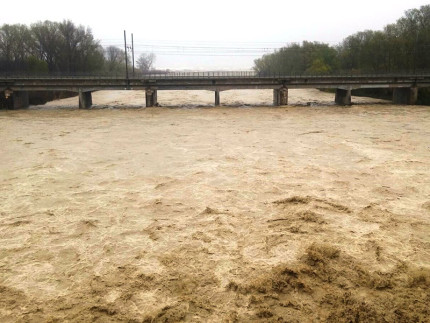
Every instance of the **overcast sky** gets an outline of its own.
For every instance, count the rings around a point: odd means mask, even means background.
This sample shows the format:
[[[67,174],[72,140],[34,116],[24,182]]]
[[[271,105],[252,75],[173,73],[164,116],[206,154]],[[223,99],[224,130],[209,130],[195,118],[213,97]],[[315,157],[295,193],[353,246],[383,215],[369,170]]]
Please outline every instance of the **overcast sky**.
[[[366,29],[379,30],[401,17],[407,9],[418,8],[430,1],[407,0],[373,1],[367,0],[356,1],[336,0],[315,1],[307,0],[288,1],[266,0],[215,0],[211,1],[201,0],[106,1],[84,0],[65,1],[55,0],[22,0],[8,2],[2,5],[0,23],[18,23],[29,24],[42,20],[60,21],[67,19],[91,28],[96,39],[100,39],[102,46],[115,45],[123,47],[123,31],[127,30],[128,42],[133,32],[136,57],[142,52],[155,51],[156,57],[156,68],[213,70],[252,69],[254,59],[285,44],[304,40],[326,42],[334,45],[349,35]]]

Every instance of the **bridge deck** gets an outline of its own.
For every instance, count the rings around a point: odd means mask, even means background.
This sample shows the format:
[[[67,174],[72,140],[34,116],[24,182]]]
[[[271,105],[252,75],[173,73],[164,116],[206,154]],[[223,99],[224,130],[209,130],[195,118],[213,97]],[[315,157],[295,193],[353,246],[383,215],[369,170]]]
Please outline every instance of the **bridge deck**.
[[[301,88],[332,88],[336,89],[335,103],[342,105],[351,105],[351,90],[362,88],[394,88],[393,99],[398,104],[415,104],[417,100],[417,87],[430,87],[430,73],[422,75],[412,74],[366,75],[339,75],[321,76],[299,75],[261,75],[250,72],[197,72],[189,73],[145,74],[131,77],[94,75],[79,76],[49,75],[36,76],[0,75],[0,93],[4,93],[6,98],[12,95],[13,107],[18,108],[28,107],[29,101],[28,91],[70,91],[79,92],[79,107],[88,109],[92,104],[91,92],[101,90],[146,90],[146,106],[157,106],[157,90],[210,90],[215,91],[215,106],[220,104],[220,91],[235,89],[274,89],[274,105],[288,105],[288,89]]]
[[[240,72],[233,73],[215,72],[195,73],[146,74],[128,78],[115,76],[53,76],[49,75],[33,77],[19,76],[0,76],[0,91],[10,90],[15,91],[50,90],[87,91],[105,90],[140,89],[171,90],[215,90],[220,91],[232,89],[269,89],[292,88],[337,88],[346,89],[369,88],[426,87],[430,87],[430,74],[424,75],[409,74],[401,75],[347,75],[321,76],[289,75],[259,75],[254,73]]]

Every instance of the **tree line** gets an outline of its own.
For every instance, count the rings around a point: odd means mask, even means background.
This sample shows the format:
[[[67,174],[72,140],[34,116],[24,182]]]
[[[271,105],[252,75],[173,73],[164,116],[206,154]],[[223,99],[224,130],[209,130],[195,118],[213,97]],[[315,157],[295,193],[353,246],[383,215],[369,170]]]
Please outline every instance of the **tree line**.
[[[265,55],[254,62],[254,70],[259,73],[308,74],[366,73],[417,72],[430,69],[430,5],[426,5],[416,9],[407,10],[404,15],[394,23],[388,25],[381,31],[366,30],[349,36],[336,46],[318,42],[309,42],[305,41],[301,44],[292,44],[278,50],[274,53]]]
[[[68,19],[62,22],[42,21],[27,26],[22,24],[5,24],[0,27],[0,72],[50,73],[123,73],[125,69],[125,51],[118,47],[110,46],[105,49],[101,46],[99,41],[95,39],[90,28],[75,24]],[[152,69],[155,59],[153,54],[148,53],[140,56],[137,60],[137,68],[144,72]],[[130,62],[129,54],[127,53],[129,61]]]

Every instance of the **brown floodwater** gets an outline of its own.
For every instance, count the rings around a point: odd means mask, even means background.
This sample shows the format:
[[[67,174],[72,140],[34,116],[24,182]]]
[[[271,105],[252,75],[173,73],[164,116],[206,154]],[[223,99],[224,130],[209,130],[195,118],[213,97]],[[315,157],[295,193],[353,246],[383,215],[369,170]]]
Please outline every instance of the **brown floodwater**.
[[[144,92],[102,92],[93,94],[97,107],[132,107],[136,109],[71,109],[77,98],[51,102],[47,106],[18,111],[0,111],[0,321],[131,321],[164,322],[191,321],[200,322],[241,321],[363,321],[392,322],[429,321],[430,283],[430,107],[396,106],[366,98],[352,100],[361,104],[346,108],[329,105],[333,95],[312,90],[290,90],[290,102],[304,106],[269,107],[272,92],[222,92],[221,101],[234,106],[259,105],[245,108],[230,107],[181,109],[144,108]],[[213,104],[213,92],[158,93],[161,105]],[[318,106],[305,106],[308,102],[317,102]]]

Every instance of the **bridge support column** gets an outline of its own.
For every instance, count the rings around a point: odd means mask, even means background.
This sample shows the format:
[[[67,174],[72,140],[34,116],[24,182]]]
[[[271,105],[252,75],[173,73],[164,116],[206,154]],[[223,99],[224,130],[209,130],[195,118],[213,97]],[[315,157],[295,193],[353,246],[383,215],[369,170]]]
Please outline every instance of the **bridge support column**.
[[[151,107],[158,106],[157,97],[157,90],[146,90],[146,107]]]
[[[12,103],[13,109],[19,109],[28,108],[29,106],[29,95],[28,91],[15,91],[11,94],[12,96]]]
[[[220,92],[219,90],[215,90],[215,106],[220,106]]]
[[[273,92],[273,105],[275,106],[279,106],[288,105],[288,88],[282,88],[278,89],[274,89]]]
[[[352,104],[351,99],[351,89],[338,89],[340,88],[336,89],[335,98],[335,103],[338,105],[350,105]]]
[[[0,109],[9,109],[10,105],[10,101],[9,96],[5,90],[5,92],[1,91],[0,94]]]
[[[79,91],[79,109],[86,109],[91,108],[92,104],[92,93],[90,92]]]
[[[395,88],[393,92],[393,102],[394,104],[403,105],[415,105],[417,102],[418,92],[418,88],[414,87],[410,87],[412,88]]]

